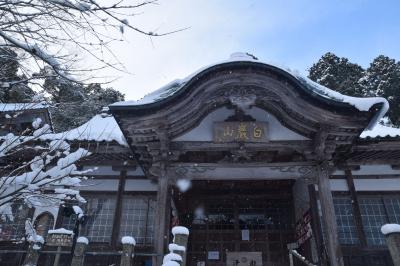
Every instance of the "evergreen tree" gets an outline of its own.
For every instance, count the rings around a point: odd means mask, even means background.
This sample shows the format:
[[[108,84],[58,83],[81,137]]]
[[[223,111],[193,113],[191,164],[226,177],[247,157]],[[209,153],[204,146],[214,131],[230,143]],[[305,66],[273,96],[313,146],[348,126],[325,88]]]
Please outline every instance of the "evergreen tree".
[[[124,95],[118,91],[111,88],[102,88],[100,84],[94,84],[84,85],[53,75],[49,75],[50,77],[45,79],[44,89],[50,96],[49,100],[52,106],[51,111],[53,124],[55,131],[59,132],[67,130],[81,125],[100,112],[103,107],[115,102],[124,100]]]
[[[368,96],[381,96],[386,98],[389,102],[390,106],[390,110],[388,114],[390,119],[392,123],[396,125],[400,125],[400,62],[395,62],[397,61],[386,56],[381,55],[375,58],[366,71],[364,77],[359,81],[363,88],[363,95]]]
[[[314,64],[309,70],[309,78],[316,82],[329,88],[340,92],[347,95],[356,96],[361,96],[362,92],[360,84],[358,83],[359,79],[363,77],[363,68],[357,64],[351,63],[348,59],[343,57],[341,58],[332,53],[328,52],[321,57],[318,62]]]
[[[0,102],[32,102],[36,94],[29,86],[28,88],[26,77],[18,74],[19,69],[19,65],[17,53],[9,48],[5,47],[0,49]]]
[[[321,57],[322,58],[309,69],[309,78],[329,88],[340,92],[347,95],[364,97],[379,96],[385,97],[389,101],[390,107],[388,115],[392,124],[400,126],[400,62],[385,56],[381,55],[374,59],[368,68],[364,70],[358,65],[350,62],[347,58],[340,58],[332,53],[327,53]]]

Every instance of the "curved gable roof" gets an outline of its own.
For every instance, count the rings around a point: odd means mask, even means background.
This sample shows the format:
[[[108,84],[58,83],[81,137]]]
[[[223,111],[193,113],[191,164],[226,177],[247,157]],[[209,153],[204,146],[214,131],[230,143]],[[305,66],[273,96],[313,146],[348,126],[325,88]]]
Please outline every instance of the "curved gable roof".
[[[372,111],[376,112],[366,129],[372,129],[388,110],[389,106],[387,100],[381,97],[375,97],[361,98],[344,95],[338,92],[325,87],[301,75],[297,72],[272,64],[266,63],[259,61],[254,57],[247,54],[239,53],[235,53],[228,60],[205,67],[195,72],[186,78],[173,81],[161,88],[145,96],[141,99],[137,101],[126,101],[114,103],[110,107],[112,111],[123,110],[145,110],[158,109],[168,104],[175,99],[186,93],[190,88],[192,84],[213,72],[223,69],[235,68],[237,66],[254,66],[264,68],[274,72],[278,75],[282,76],[291,82],[304,93],[307,97],[323,104],[333,106],[338,109],[347,109],[351,110],[355,108],[360,111]],[[376,108],[376,110],[371,109]]]

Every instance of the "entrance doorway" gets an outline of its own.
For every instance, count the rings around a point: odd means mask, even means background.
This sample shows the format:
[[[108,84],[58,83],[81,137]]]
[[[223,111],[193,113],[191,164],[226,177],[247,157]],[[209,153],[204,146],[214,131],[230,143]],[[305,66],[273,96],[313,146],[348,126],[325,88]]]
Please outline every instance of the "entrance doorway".
[[[180,224],[189,228],[190,232],[187,261],[189,266],[220,266],[229,264],[242,265],[261,265],[258,258],[262,258],[262,265],[288,265],[288,254],[286,245],[294,241],[294,217],[292,193],[293,180],[280,180],[278,181],[201,181],[193,182],[192,189],[185,193],[176,192],[174,200],[177,208]],[[244,261],[228,259],[239,257]]]

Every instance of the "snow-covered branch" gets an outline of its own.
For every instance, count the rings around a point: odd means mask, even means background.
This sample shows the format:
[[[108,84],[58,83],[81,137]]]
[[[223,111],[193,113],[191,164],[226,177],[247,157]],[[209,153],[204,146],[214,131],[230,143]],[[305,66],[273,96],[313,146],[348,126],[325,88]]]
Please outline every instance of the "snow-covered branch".
[[[0,47],[12,48],[18,55],[19,66],[29,82],[33,78],[42,79],[44,75],[33,75],[48,66],[59,76],[77,82],[90,79],[88,71],[105,67],[109,67],[124,71],[123,67],[110,49],[110,42],[121,41],[124,27],[142,35],[152,36],[163,36],[179,31],[157,32],[144,29],[129,22],[136,14],[141,13],[146,6],[157,4],[157,0],[144,1],[128,0],[41,0],[18,1],[8,0],[0,0]],[[90,57],[96,59],[98,63],[92,70],[77,65],[81,60]],[[3,79],[0,66],[0,87]]]
[[[79,194],[77,189],[83,176],[84,172],[78,171],[76,163],[81,159],[91,154],[88,150],[81,148],[72,150],[69,144],[63,139],[59,137],[55,140],[48,142],[41,140],[41,136],[52,134],[48,125],[42,123],[41,119],[35,119],[32,123],[32,129],[29,135],[15,135],[9,132],[6,136],[0,137],[0,162],[2,166],[0,173],[0,217],[11,214],[11,207],[14,202],[23,202],[27,205],[33,207],[50,205],[57,206],[65,200],[72,200],[82,202],[86,202]],[[33,151],[28,154],[23,154],[29,148]]]

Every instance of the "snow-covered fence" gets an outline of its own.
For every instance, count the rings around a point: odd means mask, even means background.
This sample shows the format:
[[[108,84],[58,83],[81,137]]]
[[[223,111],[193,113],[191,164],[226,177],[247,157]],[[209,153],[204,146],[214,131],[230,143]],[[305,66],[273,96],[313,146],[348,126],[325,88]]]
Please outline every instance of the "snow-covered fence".
[[[174,226],[176,227],[172,228],[172,233],[174,237],[173,242],[173,243],[169,245],[169,249],[170,253],[164,256],[163,262],[163,266],[174,266],[178,265],[185,266],[186,264],[186,250],[188,241],[189,231],[186,227],[178,226]]]
[[[381,232],[385,235],[388,248],[392,258],[394,266],[400,266],[400,225],[398,224],[385,224],[385,225],[381,227]]]
[[[71,266],[82,266],[84,265],[85,253],[87,247],[89,243],[88,239],[85,237],[82,236],[77,238],[77,242],[75,248],[71,264]]]
[[[134,238],[130,236],[125,236],[121,238],[122,248],[121,261],[120,265],[123,266],[128,266],[132,265],[132,261],[134,256],[134,247],[136,244],[136,242]]]

